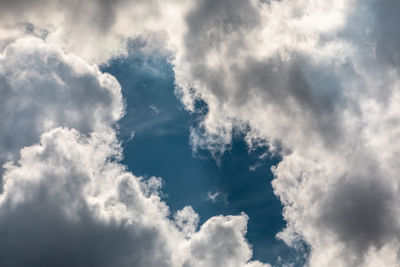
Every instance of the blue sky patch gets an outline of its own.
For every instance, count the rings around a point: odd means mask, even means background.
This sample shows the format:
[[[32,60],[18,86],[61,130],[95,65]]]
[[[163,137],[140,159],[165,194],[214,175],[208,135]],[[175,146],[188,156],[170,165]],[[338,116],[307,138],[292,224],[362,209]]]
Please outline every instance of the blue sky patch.
[[[123,141],[124,155],[124,162],[133,173],[146,177],[155,176],[163,178],[163,190],[164,198],[173,213],[187,205],[191,205],[200,216],[200,224],[215,215],[233,215],[244,211],[249,217],[247,238],[253,247],[253,259],[277,264],[279,257],[290,263],[297,257],[302,257],[294,249],[286,246],[283,241],[278,240],[274,237],[285,225],[282,215],[282,207],[278,199],[273,193],[270,183],[273,177],[269,169],[279,162],[278,158],[265,157],[260,159],[267,151],[267,147],[261,147],[250,152],[244,141],[243,133],[234,133],[232,148],[223,154],[218,164],[207,150],[199,150],[194,157],[189,138],[190,127],[195,126],[202,112],[190,114],[184,109],[174,93],[174,77],[173,70],[166,57],[157,54],[149,55],[139,51],[143,44],[134,42],[131,46],[128,57],[115,59],[108,65],[103,67],[102,71],[112,73],[120,82],[126,105],[126,115],[120,122],[119,138]],[[304,261],[297,258],[297,262]]]

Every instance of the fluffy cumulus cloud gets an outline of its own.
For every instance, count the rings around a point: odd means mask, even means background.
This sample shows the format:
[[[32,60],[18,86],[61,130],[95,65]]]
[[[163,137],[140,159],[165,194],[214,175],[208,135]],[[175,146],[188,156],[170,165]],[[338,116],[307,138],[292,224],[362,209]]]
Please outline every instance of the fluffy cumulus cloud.
[[[54,47],[44,43],[40,40],[35,38],[24,38],[12,43],[4,51],[0,57],[0,118],[2,126],[0,137],[0,162],[2,166],[7,160],[16,160],[20,149],[39,141],[39,136],[44,132],[59,126],[74,128],[87,135],[94,131],[103,131],[112,134],[109,128],[123,115],[123,103],[119,85],[115,78],[108,74],[101,73],[97,66],[88,64],[76,56],[64,54]]]
[[[97,66],[89,63],[77,56],[63,52],[56,45],[31,37],[19,39],[7,45],[0,57],[1,97],[1,113],[0,120],[3,127],[0,136],[3,188],[0,197],[0,266],[228,266],[269,266],[255,261],[250,261],[253,251],[245,238],[247,218],[245,214],[234,216],[212,218],[198,229],[199,217],[190,206],[172,215],[159,194],[162,184],[161,178],[144,179],[135,176],[119,163],[122,151],[116,135],[116,123],[123,114],[123,102],[119,84],[111,75],[100,72]]]
[[[308,266],[398,266],[400,242],[398,233],[400,229],[398,204],[399,168],[398,156],[400,150],[396,143],[399,131],[399,45],[397,25],[399,20],[396,12],[400,7],[396,1],[202,1],[187,14],[186,21],[188,29],[180,40],[180,49],[176,58],[176,75],[183,101],[189,110],[194,108],[194,102],[200,98],[208,104],[208,112],[201,126],[192,133],[194,145],[219,151],[230,147],[232,128],[239,128],[247,132],[249,147],[267,142],[272,153],[279,153],[283,160],[271,170],[275,175],[273,186],[284,206],[283,214],[288,226],[277,236],[292,246],[300,246],[305,242],[310,248]]]
[[[197,100],[203,100],[208,111],[200,125],[192,131],[192,144],[219,153],[230,147],[233,128],[244,130],[250,147],[268,143],[271,153],[279,154],[283,160],[272,169],[274,191],[284,206],[283,215],[288,225],[277,236],[291,246],[310,246],[307,266],[399,266],[400,238],[399,216],[400,148],[397,144],[400,131],[399,87],[400,43],[398,26],[400,5],[396,0],[340,0],[336,1],[314,0],[251,0],[143,1],[139,0],[99,1],[0,1],[0,94],[0,120],[3,125],[0,136],[0,163],[4,164],[4,188],[0,205],[1,250],[4,255],[15,255],[24,247],[25,257],[0,256],[5,265],[31,265],[45,258],[52,265],[159,266],[265,266],[259,262],[248,262],[252,251],[244,237],[247,219],[245,215],[212,218],[198,229],[198,216],[189,206],[171,216],[158,194],[160,179],[143,180],[131,174],[116,162],[121,152],[115,136],[115,123],[123,115],[123,103],[117,81],[109,75],[100,72],[95,64],[106,63],[110,58],[124,54],[127,39],[139,37],[148,40],[150,50],[166,49],[172,56],[178,95],[189,111],[195,110]],[[82,246],[90,250],[82,256]]]

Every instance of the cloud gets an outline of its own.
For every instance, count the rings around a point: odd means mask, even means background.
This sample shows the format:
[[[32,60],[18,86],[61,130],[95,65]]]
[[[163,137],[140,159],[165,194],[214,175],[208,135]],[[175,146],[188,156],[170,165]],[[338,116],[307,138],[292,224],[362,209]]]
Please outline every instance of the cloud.
[[[5,49],[1,57],[0,82],[7,109],[1,111],[1,120],[7,126],[0,142],[1,160],[16,160],[19,149],[37,142],[41,134],[59,126],[76,129],[85,135],[102,134],[122,115],[118,84],[111,76],[100,73],[95,66],[84,62],[106,63],[110,58],[124,54],[127,39],[140,36],[151,43],[149,50],[165,48],[172,53],[177,93],[189,111],[195,111],[195,101],[202,100],[208,111],[199,127],[191,129],[192,145],[209,149],[215,156],[231,146],[233,127],[245,131],[249,145],[267,142],[271,151],[280,155],[283,160],[272,169],[275,176],[273,183],[274,191],[284,205],[283,215],[288,226],[277,236],[293,247],[305,243],[310,247],[309,266],[398,266],[398,231],[399,149],[396,145],[399,135],[399,29],[398,2],[394,0],[376,1],[313,1],[201,0],[192,2],[174,1],[96,1],[85,3],[54,1],[1,1],[0,49]],[[190,236],[187,246],[192,258],[184,263],[188,266],[210,266],[214,263],[243,266],[251,254],[243,236],[245,217],[217,217],[201,226],[199,232],[194,232],[196,222],[194,214],[189,208],[177,214],[178,235]],[[233,240],[225,239],[236,253],[234,257],[214,240],[219,230],[226,231]],[[95,88],[96,99],[73,95],[88,87]],[[27,35],[40,37],[45,41],[14,41]],[[60,112],[73,107],[66,99],[78,104],[71,114],[83,114],[77,117]],[[204,249],[211,241],[219,255]],[[14,99],[12,93],[16,90],[23,93]],[[21,118],[33,118],[19,125]],[[49,88],[57,88],[53,97]],[[60,49],[79,56],[61,53]],[[114,138],[111,130],[108,143]],[[85,112],[86,102],[91,103]]]
[[[244,234],[246,230],[246,226],[248,218],[244,213],[239,216],[234,217],[230,216],[224,217],[225,216],[214,217],[210,219],[202,225],[198,234],[193,235],[190,248],[191,252],[191,257],[189,263],[185,266],[197,266],[201,267],[210,266],[255,266],[271,267],[268,265],[262,264],[258,262],[252,262],[247,264],[244,264],[251,256],[248,244],[244,238]]]
[[[70,1],[37,0],[33,1],[25,0],[10,1],[6,0],[1,0],[0,4],[2,8],[0,12],[1,19],[0,24],[0,48],[25,35],[33,35],[46,39],[46,41],[71,52],[91,62],[106,63],[109,59],[126,54],[126,45],[129,38],[139,37],[152,39],[152,46],[158,48],[162,47],[170,33],[182,31],[180,20],[188,4],[184,1],[178,0],[165,1],[155,0],[119,0],[115,1],[99,0],[84,2],[76,0]]]
[[[188,110],[194,110],[194,104],[199,98],[206,103],[208,112],[198,129],[192,129],[192,142],[195,146],[218,151],[230,148],[233,128],[246,131],[249,147],[260,140],[267,141],[271,151],[280,155],[283,160],[272,170],[275,176],[273,183],[274,191],[284,205],[283,215],[288,226],[277,236],[296,248],[305,242],[310,248],[308,266],[398,266],[399,239],[398,204],[399,175],[398,162],[399,148],[395,145],[399,130],[398,94],[398,56],[399,50],[396,24],[399,18],[395,14],[399,4],[393,1],[286,1],[243,1],[239,3],[221,1],[201,1],[189,11],[186,21],[188,29],[181,40],[175,63],[175,72],[181,98]]]
[[[16,160],[20,149],[39,141],[39,137],[42,133],[59,126],[74,128],[87,135],[95,131],[107,131],[112,135],[111,127],[123,115],[123,102],[119,84],[113,76],[100,72],[97,66],[88,64],[76,56],[64,54],[54,47],[36,38],[25,38],[10,44],[0,56],[0,119],[2,123],[2,129],[0,135],[0,164],[2,165],[8,160]]]
[[[380,249],[391,240],[397,241],[399,235],[393,235],[397,230],[398,224],[395,211],[392,208],[398,203],[395,197],[396,192],[387,181],[378,180],[371,177],[365,178],[359,178],[351,177],[339,182],[333,187],[332,191],[323,201],[321,207],[320,227],[327,231],[327,235],[331,231],[339,241],[349,246],[351,252],[356,254],[347,256],[350,258],[360,259],[363,252],[368,251],[368,248],[372,246]]]
[[[221,202],[227,203],[227,195],[222,193],[218,191],[215,191],[213,194],[210,190],[208,193],[207,191],[207,200],[208,200],[214,203]]]
[[[1,217],[0,221],[2,241],[0,245],[1,249],[1,265],[14,266],[49,266],[54,265],[73,266],[171,266],[172,256],[165,231],[172,227],[167,220],[161,220],[166,214],[167,208],[152,191],[148,198],[143,193],[141,180],[124,171],[124,167],[106,160],[115,152],[99,135],[87,139],[75,130],[58,128],[42,135],[40,144],[22,149],[21,160],[15,165],[8,165],[5,176],[5,192],[2,196],[0,209]],[[152,218],[156,216],[159,221],[155,222]],[[174,231],[170,231],[170,236],[174,237]]]
[[[75,130],[57,128],[42,135],[39,145],[24,148],[21,152],[21,159],[15,164],[8,164],[4,175],[5,189],[0,201],[1,248],[0,264],[10,266],[48,266],[52,265],[69,266],[194,266],[243,266],[250,260],[252,252],[245,238],[247,216],[243,214],[236,216],[210,218],[196,233],[198,217],[191,207],[186,207],[174,215],[174,222],[168,219],[169,209],[159,196],[158,191],[160,183],[157,179],[144,180],[126,171],[124,166],[110,160],[113,154],[120,152],[99,134],[86,137]],[[22,250],[24,257],[19,256]]]
[[[177,211],[174,215],[174,220],[178,228],[188,237],[189,237],[196,232],[199,221],[199,216],[194,211],[192,207],[188,206],[187,206],[182,209],[183,210]]]
[[[156,106],[152,105],[149,106],[149,107],[153,113],[157,116],[159,115],[160,111]]]
[[[1,158],[5,163],[2,175],[4,186],[0,198],[0,265],[9,266],[208,266],[269,266],[258,262],[251,262],[252,250],[245,237],[247,218],[245,214],[234,216],[222,216],[211,218],[197,230],[198,216],[191,207],[186,207],[172,217],[168,207],[162,200],[159,191],[162,185],[160,178],[143,179],[132,174],[120,162],[122,149],[116,135],[116,123],[123,113],[123,103],[118,82],[109,74],[101,73],[96,66],[37,38],[24,38],[9,44],[0,58],[2,100],[0,122],[7,126],[1,131],[2,151],[6,151]],[[222,230],[231,236],[221,236],[218,230]]]

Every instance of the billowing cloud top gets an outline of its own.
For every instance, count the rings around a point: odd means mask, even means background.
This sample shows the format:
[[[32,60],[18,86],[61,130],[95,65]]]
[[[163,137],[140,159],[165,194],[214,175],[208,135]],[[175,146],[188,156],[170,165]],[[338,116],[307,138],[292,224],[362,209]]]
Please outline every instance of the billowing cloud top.
[[[244,236],[246,232],[247,217],[244,213],[237,216],[213,217],[198,229],[198,216],[191,207],[186,207],[171,217],[168,207],[159,197],[159,190],[162,184],[161,180],[155,177],[145,180],[130,173],[117,161],[121,156],[121,147],[116,137],[115,122],[122,117],[124,107],[119,84],[111,75],[100,72],[96,65],[89,64],[79,57],[64,53],[54,46],[36,38],[23,38],[11,43],[5,49],[0,59],[2,105],[1,122],[5,127],[1,132],[1,159],[4,164],[2,175],[4,185],[0,199],[0,266],[210,266],[269,266],[256,261],[249,261],[253,253]]]
[[[115,161],[122,154],[115,132],[115,124],[123,114],[123,103],[118,82],[109,74],[101,73],[97,66],[126,53],[126,41],[139,37],[147,40],[149,50],[168,54],[174,67],[177,94],[189,112],[194,110],[197,99],[205,102],[208,111],[199,127],[192,130],[192,145],[218,153],[230,147],[233,129],[244,130],[249,147],[267,143],[271,153],[279,154],[283,160],[272,169],[274,191],[284,206],[283,214],[288,226],[276,236],[295,248],[305,243],[311,248],[306,265],[311,266],[400,266],[399,183],[399,147],[396,142],[400,131],[399,87],[400,43],[398,26],[400,5],[399,1],[351,0],[326,1],[322,0],[259,0],[77,1],[0,1],[0,123],[0,163],[5,164],[2,172],[4,185],[0,206],[0,265],[9,266],[63,265],[76,266],[267,266],[259,262],[251,262],[251,249],[245,238],[247,215],[212,217],[197,230],[198,216],[189,206],[172,216],[159,196],[161,181],[157,178],[146,180],[136,177]],[[28,251],[24,257],[15,256],[22,251]]]

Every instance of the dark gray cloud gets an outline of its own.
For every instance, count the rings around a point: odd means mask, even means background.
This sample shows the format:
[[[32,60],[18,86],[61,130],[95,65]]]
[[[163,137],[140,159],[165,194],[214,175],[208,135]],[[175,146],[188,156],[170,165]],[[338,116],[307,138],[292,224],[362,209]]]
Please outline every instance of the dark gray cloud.
[[[397,194],[395,188],[392,188],[388,182],[381,178],[369,177],[365,177],[355,178],[354,177],[341,180],[330,190],[322,204],[321,209],[321,216],[319,219],[320,227],[329,234],[331,231],[343,245],[346,246],[348,261],[349,265],[353,259],[355,266],[362,265],[365,256],[370,248],[373,247],[379,250],[388,242],[398,239],[398,222],[395,209],[397,205],[395,194]]]
[[[373,18],[375,22],[373,26],[373,32],[376,37],[377,42],[376,45],[376,53],[378,57],[386,62],[392,64],[398,68],[400,67],[400,37],[399,39],[400,29],[396,26],[400,23],[400,19],[398,15],[400,11],[400,6],[398,1],[392,0],[384,0],[382,1],[372,1],[371,6],[372,13],[374,16]]]
[[[102,222],[97,219],[86,206],[84,202],[80,203],[82,207],[77,212],[79,217],[72,220],[64,215],[62,211],[65,207],[65,203],[57,203],[57,199],[48,195],[47,189],[42,189],[29,202],[13,207],[4,204],[0,213],[0,265],[5,266],[115,266],[169,266],[168,259],[165,255],[164,245],[156,229],[137,224],[128,225],[123,222]]]

